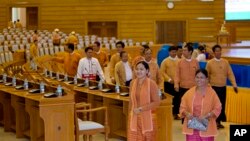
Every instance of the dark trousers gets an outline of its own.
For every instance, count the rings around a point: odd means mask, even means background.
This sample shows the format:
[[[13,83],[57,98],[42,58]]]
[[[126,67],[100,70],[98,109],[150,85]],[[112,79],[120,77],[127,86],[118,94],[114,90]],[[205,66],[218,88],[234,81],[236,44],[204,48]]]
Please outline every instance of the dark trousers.
[[[226,86],[222,87],[220,87],[212,86],[213,90],[214,89],[218,96],[222,105],[222,107],[221,114],[219,116],[216,120],[217,123],[220,123],[222,121],[226,121],[225,107],[226,101]]]
[[[179,100],[179,105],[178,110],[180,107],[181,99],[184,94],[190,89],[186,88],[179,88],[179,92],[178,92],[180,97]],[[181,122],[183,125],[184,119],[183,117]]]
[[[179,112],[178,106],[179,108],[178,103],[179,105],[178,101],[179,97],[177,93],[174,88],[174,84],[172,84],[168,82],[164,82],[164,92],[165,92],[175,97],[173,97],[173,103],[172,101],[173,107],[172,113],[175,115],[177,115]]]
[[[130,86],[130,82],[133,80],[128,80],[130,81],[126,81],[125,84],[126,86]]]

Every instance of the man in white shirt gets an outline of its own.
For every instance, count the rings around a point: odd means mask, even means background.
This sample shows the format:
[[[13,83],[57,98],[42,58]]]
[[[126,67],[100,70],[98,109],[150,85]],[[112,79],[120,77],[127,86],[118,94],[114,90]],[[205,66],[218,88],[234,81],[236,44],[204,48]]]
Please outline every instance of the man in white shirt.
[[[77,77],[80,78],[86,79],[99,81],[100,80],[105,81],[105,79],[103,71],[97,59],[92,57],[93,52],[93,48],[92,47],[88,47],[86,48],[85,49],[86,57],[82,58],[79,62],[77,73]]]
[[[121,61],[118,62],[115,66],[115,79],[117,84],[120,85],[129,86],[130,83],[132,79],[133,73],[132,71],[132,67],[130,63],[128,61],[128,57],[129,59],[127,52],[123,51],[121,51],[120,54]]]

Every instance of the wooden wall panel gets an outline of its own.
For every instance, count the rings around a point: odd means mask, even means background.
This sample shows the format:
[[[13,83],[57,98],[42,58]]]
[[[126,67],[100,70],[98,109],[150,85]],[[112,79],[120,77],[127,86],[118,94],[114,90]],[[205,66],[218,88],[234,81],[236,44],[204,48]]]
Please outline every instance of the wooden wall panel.
[[[8,24],[7,18],[7,14],[6,16],[7,10],[7,8],[5,7],[6,6],[1,4],[0,7],[0,30],[7,27],[7,22]]]
[[[39,29],[47,29],[51,31],[56,28],[58,28],[62,31],[69,33],[73,30],[82,34],[87,34],[87,21],[117,21],[118,25],[118,36],[120,39],[127,38],[133,38],[134,41],[144,41],[155,40],[155,22],[158,21],[181,20],[187,22],[186,27],[186,41],[191,41],[214,42],[215,40],[214,36],[218,33],[219,28],[224,19],[224,0],[216,0],[212,2],[202,2],[198,0],[183,0],[174,2],[175,6],[174,9],[167,9],[165,1],[161,0],[89,0],[28,0],[28,4],[23,4],[23,6],[36,3],[39,8]],[[241,40],[250,38],[250,35],[244,31],[250,30],[250,27],[244,26],[244,30],[242,30],[240,25],[240,29],[236,29],[237,33],[236,38]],[[197,20],[197,17],[214,17],[214,20]],[[23,0],[11,0],[9,5],[14,5],[19,3]],[[240,21],[233,24],[234,28],[237,28]],[[0,13],[0,16],[5,15],[6,11]],[[2,22],[7,24],[7,21]],[[0,1],[8,1],[6,0],[0,0]]]

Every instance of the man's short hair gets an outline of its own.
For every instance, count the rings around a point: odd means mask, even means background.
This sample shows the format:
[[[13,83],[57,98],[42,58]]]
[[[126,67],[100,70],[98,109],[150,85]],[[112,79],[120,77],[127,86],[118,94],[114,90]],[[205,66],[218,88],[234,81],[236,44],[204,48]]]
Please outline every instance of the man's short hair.
[[[192,43],[188,44],[188,43],[183,47],[186,48],[188,49],[188,52],[192,51],[191,52],[192,55],[194,49],[193,48]]]
[[[92,50],[93,52],[93,48],[94,47],[90,46],[86,48],[85,47],[85,52],[86,54],[88,50]]]
[[[176,50],[177,51],[178,50],[177,47],[173,46],[170,46],[168,50],[170,53],[172,50]]]
[[[97,45],[97,47],[100,47],[100,42],[96,41],[93,43]]]
[[[222,50],[222,47],[221,46],[217,44],[218,45],[214,45],[212,49],[213,51],[214,53],[217,47],[218,48],[221,50]]]
[[[68,46],[68,48],[72,50],[73,52],[74,48],[74,44],[69,43]]]
[[[116,44],[116,47],[119,43],[122,47],[123,49],[125,47],[125,45],[122,41],[118,41]]]

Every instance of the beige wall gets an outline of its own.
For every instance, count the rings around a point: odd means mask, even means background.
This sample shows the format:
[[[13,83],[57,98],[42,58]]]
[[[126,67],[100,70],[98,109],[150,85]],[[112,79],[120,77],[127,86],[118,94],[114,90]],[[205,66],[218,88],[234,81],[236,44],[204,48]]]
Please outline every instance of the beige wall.
[[[174,20],[184,20],[187,22],[186,41],[199,41],[203,42],[212,41],[216,41],[213,37],[217,32],[220,25],[224,18],[224,0],[216,0],[213,2],[201,2],[198,0],[186,0],[175,2],[175,6],[172,10],[167,9],[165,0],[23,0],[29,3],[20,3],[20,0],[0,0],[0,3],[7,3],[0,6],[0,28],[7,26],[7,18],[5,13],[8,11],[6,7],[16,5],[14,6],[37,5],[39,8],[39,29],[48,29],[52,31],[54,28],[58,28],[63,31],[68,33],[73,30],[85,34],[87,33],[87,21],[118,21],[118,34],[119,38],[132,38],[136,41],[144,41],[155,40],[155,21]],[[243,32],[250,30],[250,27],[243,26],[236,29],[234,29],[238,40],[246,39],[250,40],[250,34]],[[214,20],[197,20],[196,17],[214,17]]]

